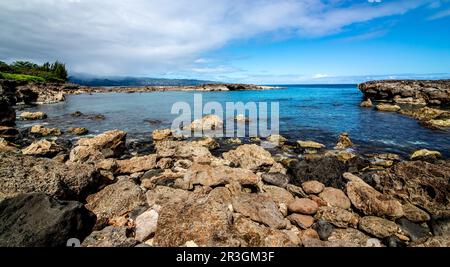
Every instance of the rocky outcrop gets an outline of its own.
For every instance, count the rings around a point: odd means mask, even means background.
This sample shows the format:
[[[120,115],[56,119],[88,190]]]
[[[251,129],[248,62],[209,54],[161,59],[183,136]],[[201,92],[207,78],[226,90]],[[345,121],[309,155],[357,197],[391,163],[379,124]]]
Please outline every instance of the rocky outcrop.
[[[401,102],[434,104],[445,104],[450,102],[450,80],[382,80],[380,81],[371,81],[363,83],[358,86],[360,90],[367,98],[371,98],[377,100],[394,100],[394,98]]]
[[[73,199],[82,200],[90,193],[98,188],[104,182],[98,178],[97,173],[93,166],[82,164],[64,164],[50,159],[2,153],[0,156],[0,198],[13,196],[22,193],[41,192],[59,199],[71,200]]]
[[[30,130],[30,133],[35,134],[41,136],[60,136],[62,133],[60,129],[58,128],[47,128],[41,125],[33,125]]]
[[[29,146],[21,150],[24,155],[29,155],[47,157],[52,157],[59,153],[60,152],[64,149],[60,146],[54,141],[43,140],[39,140],[34,142]]]
[[[19,117],[23,120],[41,120],[47,118],[47,115],[43,112],[22,112]]]
[[[15,104],[14,92],[14,88],[7,82],[1,81],[0,79],[0,125],[13,126],[15,125],[16,115],[15,111],[13,107]]]
[[[133,247],[137,244],[137,240],[131,237],[130,230],[125,226],[108,226],[101,230],[92,232],[82,243],[82,247]]]
[[[58,201],[42,193],[34,193],[30,194],[24,194],[5,200],[0,203],[0,246],[5,247],[43,247],[66,246],[68,239],[75,238],[82,240],[90,233],[95,222],[95,215],[88,211],[81,203],[74,201]]]

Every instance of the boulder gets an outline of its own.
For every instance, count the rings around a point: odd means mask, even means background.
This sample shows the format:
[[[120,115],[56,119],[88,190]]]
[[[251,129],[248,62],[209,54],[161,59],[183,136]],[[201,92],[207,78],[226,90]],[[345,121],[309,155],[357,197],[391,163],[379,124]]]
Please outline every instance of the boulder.
[[[294,201],[290,202],[288,206],[288,210],[291,212],[304,214],[309,215],[314,215],[317,211],[319,207],[318,206],[316,202],[307,198],[296,198]]]
[[[335,147],[335,149],[341,150],[346,149],[353,146],[353,144],[349,137],[349,134],[345,132],[343,133],[341,133],[338,139],[338,141]]]
[[[24,112],[20,114],[20,118],[23,120],[41,120],[47,118],[47,115],[43,112]]]
[[[282,146],[287,140],[286,138],[278,134],[273,134],[266,138],[268,142],[277,146]]]
[[[22,154],[27,155],[39,156],[44,157],[52,157],[59,153],[59,152],[63,151],[63,148],[61,147],[53,141],[44,140],[40,140],[34,142],[26,148],[22,149]]]
[[[343,176],[349,181],[346,187],[347,194],[352,203],[355,207],[366,215],[371,215],[383,217],[394,218],[401,218],[404,214],[401,203],[400,202],[385,194],[382,194],[366,183],[360,178],[354,175],[346,172]]]
[[[448,236],[436,236],[428,238],[425,242],[415,245],[417,247],[446,247],[446,248],[450,247],[450,236],[446,235]]]
[[[67,241],[71,238],[75,238],[82,240],[90,233],[95,223],[95,215],[85,209],[81,203],[74,201],[60,201],[52,198],[42,193],[32,193],[30,194],[23,194],[5,200],[0,203],[0,246],[5,247],[56,247],[66,246]]]
[[[322,144],[314,141],[297,141],[297,143],[300,148],[309,149],[320,149],[325,147],[326,146]]]
[[[152,234],[156,231],[158,218],[158,212],[152,209],[150,209],[143,213],[137,217],[135,222],[136,226],[135,233],[135,239],[139,241],[139,242],[143,242],[145,240]]]
[[[81,127],[72,127],[68,129],[68,132],[76,135],[84,135],[88,133],[89,132],[87,128]]]
[[[292,223],[296,225],[302,229],[307,229],[311,227],[312,226],[314,222],[314,218],[312,216],[308,215],[299,214],[293,213],[295,214],[292,214],[287,217],[291,222]]]
[[[56,128],[45,128],[44,126],[40,125],[33,125],[30,130],[30,133],[39,135],[44,136],[50,136],[48,135],[56,136],[60,136],[62,133],[60,129]]]
[[[0,93],[1,91],[0,98],[0,125],[10,126],[14,126],[15,124],[16,117],[16,113],[13,107],[14,103],[15,104],[12,98],[8,97],[5,92],[4,93],[5,89],[1,84],[0,87]]]
[[[191,192],[189,191],[178,189],[173,188],[165,186],[156,186],[154,189],[150,190],[149,189],[146,193],[147,204],[151,207],[155,205],[157,205],[161,206],[169,202],[183,202],[187,201],[187,200],[191,194]]]
[[[294,201],[294,196],[289,192],[285,189],[280,187],[269,185],[264,185],[263,188],[264,192],[269,195],[272,200],[280,207],[281,204],[283,204],[287,207],[290,202]]]
[[[156,167],[157,162],[157,155],[155,154],[150,154],[152,155],[134,157],[130,159],[122,160],[118,160],[116,161],[117,165],[117,169],[116,172],[120,174],[130,174],[138,172],[147,171]]]
[[[397,224],[402,231],[404,233],[409,237],[411,241],[415,241],[425,239],[431,236],[430,230],[428,228],[412,222],[405,218],[400,218],[402,219],[397,220]]]
[[[351,202],[342,190],[333,188],[331,187],[326,187],[319,195],[319,197],[323,199],[327,204],[328,206],[337,207],[344,209],[349,209],[351,205]]]
[[[442,157],[441,153],[437,151],[432,151],[425,149],[420,149],[422,150],[418,150],[412,153],[410,157],[411,160],[434,160]]]
[[[213,130],[220,129],[223,127],[223,123],[222,119],[218,116],[213,114],[209,114],[200,119],[195,119],[197,120],[192,121],[192,123],[184,127],[183,128],[183,129],[194,130]]]
[[[182,141],[163,140],[159,141],[155,145],[156,153],[159,158],[187,159],[189,159],[192,161],[205,160],[211,160],[212,156],[211,152],[207,148],[203,146],[198,143]]]
[[[290,181],[290,177],[285,174],[281,173],[263,173],[261,176],[262,179],[265,183],[281,187],[285,187]]]
[[[13,196],[22,193],[41,192],[59,199],[69,200],[73,199],[82,200],[90,193],[98,188],[103,182],[98,177],[98,175],[93,166],[84,164],[64,164],[50,159],[27,156],[8,154],[0,154],[0,185],[0,196]]]
[[[318,220],[326,221],[338,227],[345,228],[350,227],[354,227],[354,228],[358,225],[359,217],[355,214],[349,211],[337,207],[333,207],[321,206],[315,216],[315,219]]]
[[[423,122],[422,124],[430,128],[438,128],[436,129],[442,128],[446,128],[450,127],[450,118],[445,118],[447,119],[435,119]]]
[[[426,212],[415,206],[409,203],[407,203],[401,206],[404,212],[404,217],[413,222],[425,222],[430,220],[430,215]]]
[[[376,110],[388,112],[396,112],[400,110],[401,109],[400,106],[392,104],[382,103],[379,104],[375,106]]]
[[[369,97],[368,99],[367,97],[367,99],[363,101],[360,103],[360,107],[364,107],[369,108],[373,106],[372,102]]]
[[[328,240],[328,237],[332,234],[335,229],[335,227],[329,222],[322,220],[318,220],[312,227],[317,233],[320,239],[324,241]]]
[[[359,247],[366,247],[367,244],[370,237],[358,230],[353,228],[347,228],[343,229],[334,229],[334,230],[328,238],[327,240],[331,242],[343,241],[355,244]]]
[[[249,217],[251,220],[262,223],[274,229],[281,229],[286,227],[286,222],[283,216],[279,210],[275,202],[270,198],[265,195],[261,194],[242,193],[233,197],[232,202],[233,208],[236,212],[240,213],[245,216]]]
[[[438,118],[439,117],[443,115],[448,115],[446,114],[450,112],[443,110],[434,108],[426,107],[422,107],[424,108],[414,109],[403,109],[399,111],[399,113],[405,115],[410,116],[418,120],[423,121],[427,121]]]
[[[139,186],[129,179],[122,179],[115,183],[107,186],[100,191],[87,197],[86,202],[86,208],[90,210],[97,215],[97,225],[101,225],[107,223],[116,217],[127,215],[130,212],[137,208],[146,204],[145,194],[144,193]]]
[[[256,171],[261,168],[266,167],[270,167],[276,163],[269,152],[263,148],[255,144],[246,144],[240,146],[233,150],[223,153],[223,158],[229,161],[237,167],[239,167],[251,170]]]
[[[19,148],[14,144],[9,142],[2,138],[0,138],[0,153],[5,152],[15,152],[19,151]]]
[[[322,192],[325,187],[321,182],[315,181],[309,181],[302,183],[302,187],[305,193],[310,194],[318,194]]]
[[[124,226],[117,227],[115,226],[108,226],[103,229],[99,231],[94,231],[85,239],[81,245],[83,247],[134,247],[138,242],[130,236],[130,229]]]
[[[162,129],[158,130],[154,130],[152,133],[152,138],[154,141],[158,141],[170,138],[172,135],[172,131],[169,129]]]
[[[220,147],[220,146],[216,140],[214,138],[210,137],[204,137],[197,140],[196,140],[189,143],[195,146],[199,146],[204,147],[210,150],[213,150]]]
[[[384,238],[396,234],[399,229],[395,222],[390,221],[379,217],[371,216],[365,216],[367,217],[362,217],[359,221],[359,229],[367,233],[379,238]]]

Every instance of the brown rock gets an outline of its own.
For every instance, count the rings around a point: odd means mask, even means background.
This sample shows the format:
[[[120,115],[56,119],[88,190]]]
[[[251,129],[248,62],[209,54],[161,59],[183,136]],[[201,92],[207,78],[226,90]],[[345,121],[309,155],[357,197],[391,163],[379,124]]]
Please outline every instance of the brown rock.
[[[20,114],[20,118],[23,120],[41,120],[47,118],[47,115],[43,112],[24,112]]]
[[[298,226],[303,229],[305,229],[309,228],[313,225],[314,221],[314,219],[313,217],[308,215],[297,214],[293,213],[295,214],[292,214],[287,217],[290,221]]]
[[[88,133],[89,132],[87,128],[81,127],[72,127],[68,129],[68,132],[78,135],[84,135]]]
[[[153,154],[151,155],[135,157],[134,157],[130,159],[122,160],[117,160],[118,169],[116,171],[120,174],[128,174],[145,171],[155,168],[156,166],[157,154]]]
[[[29,155],[47,157],[52,157],[59,153],[59,152],[63,151],[63,148],[58,145],[53,141],[44,140],[40,140],[34,142],[29,146],[21,150],[24,155]]]
[[[275,203],[279,205],[283,203],[287,206],[290,202],[294,201],[294,198],[292,194],[285,189],[276,186],[266,185],[262,188],[270,197]]]
[[[163,140],[171,137],[172,135],[172,131],[169,129],[163,129],[159,130],[154,130],[152,133],[152,139],[155,141]]]
[[[426,149],[423,149],[413,152],[410,158],[412,160],[420,160],[433,159],[437,159],[442,157],[441,153],[437,151],[431,151]]]
[[[398,232],[398,227],[394,222],[381,218],[373,216],[368,216],[361,218],[359,221],[359,229],[360,229],[376,237],[380,238],[384,238],[393,235]]]
[[[59,136],[62,134],[60,129],[56,128],[45,128],[44,126],[40,125],[33,125],[31,128],[30,133],[35,134],[37,134],[43,136],[48,136],[50,135],[55,136]]]
[[[308,181],[303,183],[302,182],[302,187],[306,194],[318,194],[322,192],[325,187],[321,182],[315,181]]]
[[[430,215],[426,212],[413,205],[409,203],[408,203],[402,206],[404,213],[405,218],[413,222],[425,222],[430,220]]]
[[[316,213],[315,218],[317,220],[321,220],[329,222],[338,227],[344,228],[351,227],[355,227],[358,225],[358,221],[359,219],[357,215],[353,213],[343,209],[336,207],[326,207],[324,206],[319,208],[318,212]]]
[[[334,242],[337,241],[343,241],[355,244],[360,247],[364,247],[367,245],[367,241],[371,238],[358,230],[353,228],[339,229],[339,228],[334,230],[328,238],[328,241]]]
[[[329,206],[342,208],[343,209],[349,209],[351,205],[350,201],[343,191],[339,189],[336,189],[331,187],[328,187],[324,188],[323,192],[319,194],[319,197],[323,199]]]
[[[298,146],[302,148],[309,149],[320,149],[325,147],[326,146],[322,144],[314,141],[297,141]]]
[[[307,198],[296,198],[295,200],[290,203],[289,203],[288,207],[289,211],[302,214],[313,215],[317,212],[318,208],[318,206],[316,202]]]
[[[338,141],[335,147],[335,149],[345,149],[353,146],[353,144],[349,137],[348,133],[345,132],[340,134]]]
[[[388,112],[396,112],[400,110],[401,109],[400,106],[396,105],[389,104],[383,103],[376,105],[376,110]]]
[[[371,98],[368,98],[360,103],[360,107],[372,107],[373,105],[371,100],[369,99]]]
[[[227,152],[223,153],[223,158],[229,161],[235,165],[235,166],[251,170],[256,171],[262,167],[272,166],[276,163],[269,152],[263,148],[257,145],[253,144],[246,144],[238,147],[234,150]]]

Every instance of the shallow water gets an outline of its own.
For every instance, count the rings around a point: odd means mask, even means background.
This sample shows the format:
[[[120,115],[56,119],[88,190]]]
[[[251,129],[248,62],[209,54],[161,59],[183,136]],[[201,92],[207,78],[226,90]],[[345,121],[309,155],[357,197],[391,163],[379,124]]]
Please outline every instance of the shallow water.
[[[422,126],[414,119],[395,113],[381,112],[366,108],[358,107],[363,96],[355,86],[332,85],[314,86],[303,86],[297,85],[275,90],[258,91],[202,92],[203,103],[210,101],[217,101],[221,103],[228,101],[236,102],[241,101],[245,103],[251,101],[278,101],[280,109],[280,133],[285,136],[294,140],[313,140],[324,143],[329,149],[333,146],[341,132],[348,132],[360,152],[393,152],[405,155],[417,149],[426,148],[442,151],[446,156],[450,156],[450,131],[428,129]],[[195,92],[152,92],[150,93],[116,93],[85,95],[71,95],[66,97],[66,102],[55,104],[37,106],[29,109],[47,112],[48,118],[42,122],[50,126],[59,127],[63,130],[69,127],[87,127],[93,135],[111,129],[121,129],[128,132],[129,139],[149,137],[152,130],[159,128],[167,128],[178,115],[171,113],[172,104],[178,101],[186,101],[192,105]],[[106,120],[93,120],[82,117],[73,117],[69,114],[79,111],[85,114],[104,114]],[[18,121],[19,127],[28,127],[42,121],[30,122]]]

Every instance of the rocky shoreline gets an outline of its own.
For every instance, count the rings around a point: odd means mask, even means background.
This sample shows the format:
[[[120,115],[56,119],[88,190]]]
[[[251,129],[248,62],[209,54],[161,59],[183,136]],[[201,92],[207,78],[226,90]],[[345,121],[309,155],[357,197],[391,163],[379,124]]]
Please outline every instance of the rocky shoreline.
[[[27,133],[20,133],[14,128],[15,114],[10,104],[18,100],[14,91],[2,85],[1,105],[0,175],[0,246],[65,246],[69,239],[76,238],[86,247],[104,246],[109,247],[199,246],[264,247],[270,246],[293,247],[359,247],[450,246],[450,160],[444,159],[438,151],[420,150],[413,152],[408,159],[392,153],[357,154],[352,148],[356,145],[348,134],[342,133],[332,148],[311,140],[292,141],[276,134],[262,140],[256,137],[246,140],[235,138],[187,138],[167,129],[154,130],[143,142],[145,149],[127,139],[127,133],[120,130],[108,131],[90,138],[81,138],[74,142],[58,139],[61,129],[35,125]],[[219,127],[222,123],[212,116],[206,116],[201,120],[188,126],[188,129]],[[21,113],[21,119],[38,120],[47,114]],[[82,135],[88,130],[79,128],[71,130]]]
[[[415,118],[426,127],[437,129],[444,129],[450,127],[450,80],[386,80],[382,81],[371,81],[360,84],[358,87],[364,95],[365,99],[360,106],[370,108],[375,105],[371,101],[377,101],[376,110],[387,112],[395,112]]]

